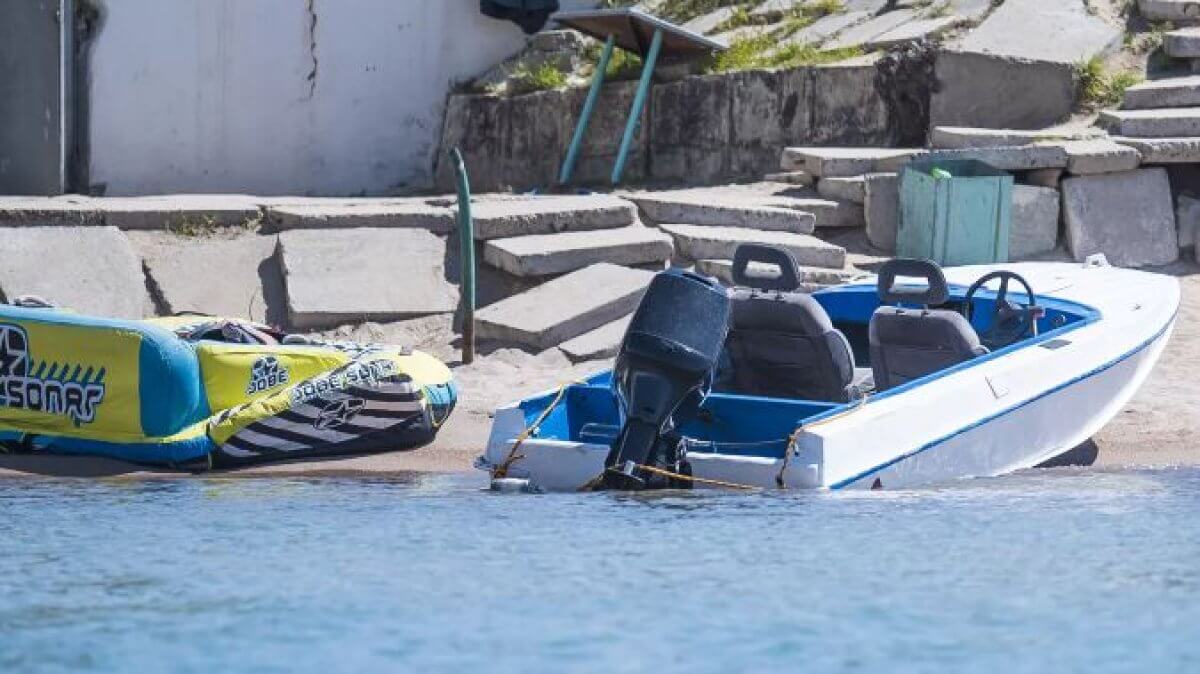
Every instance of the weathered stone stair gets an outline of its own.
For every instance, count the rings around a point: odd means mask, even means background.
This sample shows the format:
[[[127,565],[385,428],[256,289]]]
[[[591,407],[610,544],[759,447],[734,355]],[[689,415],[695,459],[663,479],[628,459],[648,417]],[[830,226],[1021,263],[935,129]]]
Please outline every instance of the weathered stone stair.
[[[1200,79],[1200,75],[1179,75],[1150,81],[1129,87],[1125,93],[1121,109],[1102,111],[1099,121],[1122,143],[1137,148],[1146,163],[1175,163],[1200,161]],[[1139,6],[1143,16],[1151,21],[1168,20],[1185,24],[1200,20],[1200,2],[1172,0],[1141,0]],[[1169,57],[1192,64],[1193,71],[1200,62],[1200,26],[1176,28],[1165,35],[1163,49]]]

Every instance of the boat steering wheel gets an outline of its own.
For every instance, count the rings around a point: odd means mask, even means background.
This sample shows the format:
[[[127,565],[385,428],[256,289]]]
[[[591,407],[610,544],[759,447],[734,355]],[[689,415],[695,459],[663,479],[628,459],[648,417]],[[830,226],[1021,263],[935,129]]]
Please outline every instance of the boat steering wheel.
[[[974,299],[977,292],[992,280],[1001,279],[1001,283],[992,308],[991,319],[987,328],[979,332],[980,340],[991,349],[1001,348],[1015,343],[1029,334],[1036,335],[1037,319],[1044,315],[1044,311],[1037,303],[1037,299],[1029,283],[1021,276],[1013,272],[1001,270],[989,273],[980,278],[970,286],[965,297],[964,314],[969,322],[974,312]],[[1015,280],[1023,286],[1029,302],[1023,304],[1014,302],[1008,299],[1009,280]]]

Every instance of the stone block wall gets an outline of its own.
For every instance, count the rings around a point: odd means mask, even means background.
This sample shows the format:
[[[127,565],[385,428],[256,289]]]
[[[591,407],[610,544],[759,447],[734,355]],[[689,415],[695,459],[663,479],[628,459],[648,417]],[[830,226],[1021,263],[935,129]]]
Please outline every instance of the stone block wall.
[[[707,184],[762,175],[777,169],[781,148],[791,145],[892,145],[900,140],[899,121],[907,111],[894,109],[896,97],[888,94],[889,78],[882,75],[874,59],[864,58],[841,64],[778,70],[693,76],[653,85],[627,168],[624,182],[681,182]],[[519,189],[554,186],[587,90],[565,89],[506,98],[484,95],[451,95],[436,170],[436,187],[444,192],[454,189],[453,168],[444,158],[451,147],[462,148],[474,190]],[[592,120],[573,182],[584,185],[607,183],[636,86],[632,81],[606,84]],[[923,91],[917,104],[927,110],[929,91]]]

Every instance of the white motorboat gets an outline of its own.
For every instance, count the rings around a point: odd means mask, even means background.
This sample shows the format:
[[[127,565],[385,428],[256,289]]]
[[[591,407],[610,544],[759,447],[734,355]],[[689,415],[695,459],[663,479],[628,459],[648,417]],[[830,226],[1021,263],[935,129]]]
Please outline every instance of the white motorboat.
[[[497,409],[488,447],[476,465],[497,477],[522,481],[541,491],[721,486],[772,489],[907,488],[975,476],[994,476],[1043,464],[1085,442],[1119,412],[1147,377],[1169,339],[1180,303],[1179,283],[1171,276],[1111,267],[1101,258],[1082,263],[1017,263],[940,269],[931,263],[894,259],[873,276],[806,295],[793,290],[800,285],[789,255],[767,247],[742,247],[734,264],[735,288],[721,288],[714,280],[675,270],[656,275],[632,321],[612,371]],[[779,267],[774,279],[751,275],[768,264]]]

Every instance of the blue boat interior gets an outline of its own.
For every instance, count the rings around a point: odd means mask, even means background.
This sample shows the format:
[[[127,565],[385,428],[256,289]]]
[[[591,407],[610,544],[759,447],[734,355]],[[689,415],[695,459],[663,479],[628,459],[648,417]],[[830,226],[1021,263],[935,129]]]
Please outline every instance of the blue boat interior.
[[[689,451],[782,457],[788,438],[797,427],[861,403],[857,400],[812,400],[740,394],[736,391],[714,390],[708,394],[697,413],[687,415],[678,430],[689,441]],[[534,424],[549,406],[554,407],[538,425],[534,437],[548,439],[609,445],[617,438],[622,421],[610,371],[602,372],[581,383],[568,386],[557,404],[558,390],[520,402],[527,426]],[[1055,348],[1069,342],[1069,331],[1099,319],[1099,312],[1091,307],[1051,297],[1037,297],[1037,303],[1044,312],[1035,319],[1037,329],[1009,344],[997,346],[980,355],[886,390],[872,392],[866,402],[901,393],[957,371],[1027,348]],[[870,324],[873,316],[884,304],[875,284],[852,284],[820,290],[810,295],[828,315],[835,329],[843,334],[852,354],[856,373],[871,371]],[[987,331],[998,292],[983,287],[975,296],[970,327],[979,332]],[[962,313],[968,288],[949,284],[946,301],[936,308]],[[1009,300],[1024,303],[1029,295],[1009,289]],[[920,306],[906,305],[920,311]]]

